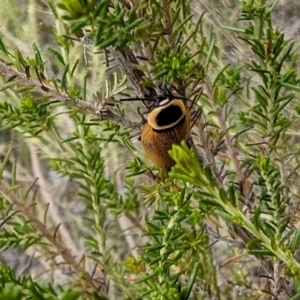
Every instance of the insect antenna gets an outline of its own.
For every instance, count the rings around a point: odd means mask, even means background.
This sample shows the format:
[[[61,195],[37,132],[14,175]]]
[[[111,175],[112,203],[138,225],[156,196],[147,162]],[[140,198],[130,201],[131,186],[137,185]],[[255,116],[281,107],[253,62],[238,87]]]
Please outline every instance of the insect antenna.
[[[165,98],[169,98],[173,100],[173,99],[177,99],[184,100],[188,101],[189,99],[185,97],[181,96],[179,96],[171,94],[165,94],[164,96]]]
[[[153,98],[141,98],[137,97],[135,98],[126,98],[120,99],[121,102],[134,101],[141,101],[147,109],[151,109],[149,108],[153,106],[152,102],[153,103],[157,102],[157,100]]]
[[[146,108],[147,107],[149,106],[144,103],[146,102],[157,102],[159,103],[161,101],[159,97],[155,97],[155,98],[150,97],[148,98],[149,97],[141,98],[137,97],[135,98],[126,98],[120,99],[121,102],[132,101],[140,101],[144,104],[145,104]]]
[[[123,102],[124,101],[155,101],[147,98],[140,98],[136,97],[138,98],[124,98],[119,100]]]

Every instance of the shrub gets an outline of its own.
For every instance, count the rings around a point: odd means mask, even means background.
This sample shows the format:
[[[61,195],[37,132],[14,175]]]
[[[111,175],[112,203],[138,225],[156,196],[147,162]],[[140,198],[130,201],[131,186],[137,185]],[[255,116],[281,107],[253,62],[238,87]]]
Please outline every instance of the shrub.
[[[277,18],[280,12],[290,13],[296,4],[279,4],[261,0],[201,2],[171,1],[48,0],[37,4],[33,1],[3,1],[1,15],[3,23],[0,33],[0,71],[2,75],[0,107],[1,124],[0,213],[2,218],[0,235],[2,256],[0,290],[1,299],[285,299],[300,299],[299,224],[298,194],[299,160],[297,131],[299,116],[297,97],[299,90],[298,65],[295,39],[287,39]],[[193,126],[189,140],[173,147],[169,154],[177,164],[168,172],[159,169],[144,155],[137,137],[140,133],[142,120],[138,109],[166,90],[174,87],[184,98],[192,100]],[[142,101],[119,101],[128,98],[147,97]],[[9,262],[9,254],[16,264]]]

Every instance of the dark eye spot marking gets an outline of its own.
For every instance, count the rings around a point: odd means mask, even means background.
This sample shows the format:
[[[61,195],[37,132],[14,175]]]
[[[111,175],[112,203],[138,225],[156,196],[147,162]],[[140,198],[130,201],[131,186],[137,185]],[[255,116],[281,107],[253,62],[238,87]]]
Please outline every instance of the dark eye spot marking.
[[[177,105],[169,105],[169,106],[161,110],[155,119],[158,126],[165,126],[176,123],[178,120],[179,122],[183,114],[181,107],[180,107]]]

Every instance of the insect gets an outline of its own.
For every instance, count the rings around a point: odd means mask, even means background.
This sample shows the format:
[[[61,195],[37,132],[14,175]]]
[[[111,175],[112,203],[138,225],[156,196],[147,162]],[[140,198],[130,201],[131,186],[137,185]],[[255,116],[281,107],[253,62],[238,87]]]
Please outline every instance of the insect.
[[[192,120],[190,109],[187,105],[187,99],[175,95],[169,94],[167,95],[158,97],[152,100],[139,98],[122,99],[122,101],[138,100],[145,101],[154,101],[154,104],[149,107],[148,111],[142,113],[138,110],[143,119],[143,125],[141,131],[141,143],[144,151],[148,158],[156,165],[165,170],[169,170],[175,163],[168,153],[173,144],[180,144],[182,140],[186,141],[190,135],[191,123],[191,118]],[[145,119],[144,115],[148,115],[149,116]]]

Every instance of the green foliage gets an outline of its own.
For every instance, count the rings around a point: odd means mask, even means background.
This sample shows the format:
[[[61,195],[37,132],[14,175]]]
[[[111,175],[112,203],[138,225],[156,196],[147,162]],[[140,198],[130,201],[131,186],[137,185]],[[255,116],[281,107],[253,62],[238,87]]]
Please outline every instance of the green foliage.
[[[2,122],[2,130],[7,130],[11,128],[19,127],[19,128],[23,127],[26,132],[30,132],[31,136],[36,136],[43,131],[51,127],[52,123],[51,121],[51,117],[46,106],[39,105],[32,98],[28,97],[24,97],[21,102],[20,107],[15,107],[7,102],[0,102],[0,110],[3,115]]]
[[[95,26],[98,30],[90,36],[95,38],[96,46],[97,44],[101,50],[109,46],[113,46],[116,48],[120,48],[129,42],[134,43],[138,41],[140,31],[147,30],[151,23],[144,21],[143,18],[138,17],[136,10],[124,10],[119,3],[115,3],[112,10],[110,7],[110,1],[104,0],[105,1],[100,1],[95,5],[94,1],[83,1],[65,0],[56,5],[61,9],[67,13],[61,17],[65,20],[70,20],[70,31],[73,33],[87,26]]]
[[[174,49],[168,49],[160,56],[158,56],[157,61],[155,68],[157,72],[156,78],[164,77],[166,82],[172,82],[176,80],[180,80],[187,79],[182,76],[188,72],[195,64],[192,60],[192,56],[185,54],[178,46]],[[161,70],[160,72],[157,70]]]
[[[75,300],[80,298],[81,291],[77,290],[65,289],[59,286],[59,292],[54,291],[51,284],[43,286],[39,285],[30,278],[28,277],[21,278],[16,276],[12,270],[9,270],[3,266],[0,266],[0,275],[1,281],[0,292],[1,298],[6,300],[13,299],[17,300],[22,299],[58,299],[58,297],[63,300]]]
[[[24,272],[18,272],[7,263],[0,266],[0,299],[15,299],[229,299],[238,296],[245,299],[298,299],[300,289],[299,232],[299,145],[297,137],[300,105],[296,102],[299,89],[299,69],[294,39],[287,39],[280,28],[274,25],[277,4],[261,0],[243,0],[235,10],[237,21],[219,22],[219,18],[230,19],[222,1],[207,6],[207,1],[200,2],[209,8],[206,14],[186,1],[127,1],[63,0],[49,1],[46,13],[54,18],[43,20],[42,26],[50,35],[33,41],[29,55],[24,49],[11,47],[6,35],[0,38],[0,72],[4,74],[0,89],[0,134],[2,139],[0,157],[0,251],[4,256],[13,249],[32,258]],[[143,90],[158,92],[171,83],[183,95],[191,99],[188,103],[193,117],[192,140],[173,146],[169,153],[176,163],[169,173],[152,166],[142,153],[140,143],[131,134],[130,128],[139,135],[142,111],[138,115],[134,102],[119,102],[124,97],[140,97]],[[90,53],[91,42],[98,55]],[[38,267],[33,264],[34,259],[40,263]]]
[[[194,224],[188,220],[192,213],[190,205],[191,198],[191,194],[187,195],[184,188],[180,193],[174,191],[168,196],[162,195],[160,208],[156,209],[151,222],[147,222],[148,231],[144,234],[150,237],[153,242],[143,247],[143,252],[142,259],[152,271],[136,283],[138,283],[146,281],[150,288],[141,298],[144,299],[145,295],[150,295],[151,299],[189,299],[191,289],[197,278],[197,272],[205,273],[204,266],[199,264],[199,257],[206,259],[204,250],[208,242],[207,236],[203,236],[203,231],[198,227],[200,223]],[[190,275],[188,284],[184,286],[179,283],[180,277],[185,273]],[[189,223],[190,225],[191,230],[186,230]],[[186,262],[185,267],[183,262]],[[189,258],[195,257],[190,260]]]

